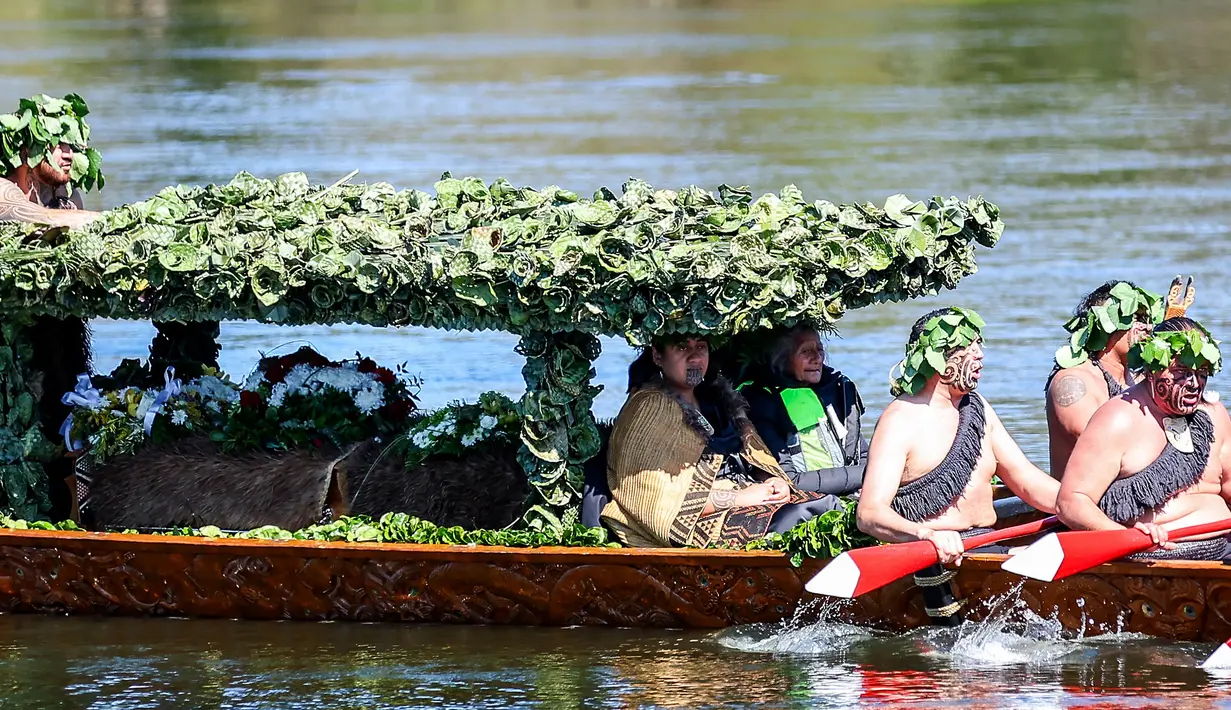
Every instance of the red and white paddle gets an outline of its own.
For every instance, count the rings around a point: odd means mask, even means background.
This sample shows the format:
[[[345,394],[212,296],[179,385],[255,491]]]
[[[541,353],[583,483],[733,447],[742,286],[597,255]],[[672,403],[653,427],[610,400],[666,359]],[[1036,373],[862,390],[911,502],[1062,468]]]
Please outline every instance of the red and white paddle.
[[[1030,578],[1049,582],[1082,572],[1100,564],[1153,548],[1154,544],[1149,534],[1134,528],[1116,530],[1096,531],[1069,531],[1049,534],[1008,559],[1002,566],[1004,570]],[[1175,540],[1211,533],[1231,530],[1231,518],[1177,529],[1169,531],[1168,539]]]
[[[1231,639],[1222,644],[1201,664],[1200,668],[1222,668],[1231,667]]]
[[[918,541],[855,549],[843,553],[826,564],[805,586],[806,591],[814,594],[848,598],[853,598],[877,589],[938,562],[939,558],[935,546],[928,540]],[[1043,531],[1058,524],[1057,517],[1052,517],[1000,530],[995,530],[965,539],[963,548],[968,551],[986,545]]]

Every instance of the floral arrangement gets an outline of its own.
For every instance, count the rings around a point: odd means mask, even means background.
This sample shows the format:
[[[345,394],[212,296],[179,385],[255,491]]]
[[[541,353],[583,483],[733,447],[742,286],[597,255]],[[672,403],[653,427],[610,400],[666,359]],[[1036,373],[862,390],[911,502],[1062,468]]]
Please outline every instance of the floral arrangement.
[[[287,356],[263,358],[241,387],[209,367],[203,376],[183,383],[174,378],[174,371],[168,368],[162,389],[145,389],[131,386],[103,393],[93,387],[88,376],[80,376],[76,389],[63,399],[75,408],[60,431],[70,452],[88,449],[98,466],[119,455],[131,454],[148,442],[163,442],[193,435],[207,435],[230,452],[260,448],[280,450],[309,445],[322,446],[327,442],[339,447],[348,443],[405,430],[416,405],[415,395],[418,381],[378,365],[369,358],[335,362],[306,347]]]
[[[75,390],[65,395],[62,401],[75,407],[61,430],[68,451],[89,450],[97,466],[117,456],[133,453],[147,442],[164,442],[195,434],[208,434],[223,426],[228,413],[239,398],[239,388],[226,376],[211,368],[205,368],[205,374],[184,384],[174,379],[173,370],[167,370],[165,386],[161,390],[129,387],[103,393],[93,387],[89,376],[81,375]]]
[[[482,393],[475,404],[453,403],[416,422],[409,430],[403,443],[407,468],[411,469],[432,455],[460,455],[473,446],[489,440],[517,442],[521,426],[521,415],[516,405],[502,394],[493,391]]]
[[[260,448],[282,450],[307,445],[321,446],[327,441],[336,446],[403,431],[416,407],[417,379],[398,377],[405,369],[395,372],[359,355],[353,360],[334,362],[306,346],[289,355],[264,358],[244,383],[239,394],[239,406],[231,411],[225,426],[212,436],[229,450]]]

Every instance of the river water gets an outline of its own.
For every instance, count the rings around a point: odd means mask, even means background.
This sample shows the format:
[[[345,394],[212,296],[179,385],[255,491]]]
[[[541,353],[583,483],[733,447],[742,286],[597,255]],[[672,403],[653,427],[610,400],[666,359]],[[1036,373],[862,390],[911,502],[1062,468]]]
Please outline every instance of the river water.
[[[297,169],[326,184],[359,167],[359,179],[428,189],[443,170],[539,186],[554,183],[585,193],[638,176],[658,186],[745,184],[762,193],[795,182],[809,198],[878,202],[898,191],[912,196],[981,194],[1000,205],[1008,229],[1000,246],[980,253],[980,272],[940,298],[851,312],[830,344],[832,362],[860,384],[871,424],[888,399],[887,377],[914,317],[937,304],[975,307],[989,320],[987,370],[981,387],[1033,461],[1047,460],[1040,392],[1067,315],[1082,294],[1108,278],[1129,278],[1160,292],[1179,272],[1196,276],[1199,295],[1191,313],[1225,339],[1231,319],[1227,244],[1231,225],[1231,15],[1225,0],[860,0],[627,0],[458,0],[410,3],[370,0],[16,0],[0,4],[0,104],[37,92],[81,92],[91,104],[95,146],[102,149],[109,187],[87,199],[96,208],[146,197],[167,184],[225,181],[241,169],[268,176]],[[1033,650],[989,671],[926,635],[862,639],[816,654],[770,649],[782,639],[848,637],[828,626],[763,639],[605,630],[520,630],[0,618],[5,697],[29,706],[92,706],[371,707],[431,705],[655,706],[888,704],[1063,707],[1103,702],[1202,704],[1226,686],[1193,666],[1211,648],[1123,638],[1077,643],[1060,656]],[[238,323],[224,325],[222,362],[231,373],[243,373],[261,352],[306,340],[333,357],[364,353],[422,374],[427,407],[495,389],[519,395],[521,364],[509,335],[336,327],[290,328]],[[146,352],[149,324],[95,323],[98,368]],[[608,338],[599,365],[599,416],[615,415],[631,349]]]

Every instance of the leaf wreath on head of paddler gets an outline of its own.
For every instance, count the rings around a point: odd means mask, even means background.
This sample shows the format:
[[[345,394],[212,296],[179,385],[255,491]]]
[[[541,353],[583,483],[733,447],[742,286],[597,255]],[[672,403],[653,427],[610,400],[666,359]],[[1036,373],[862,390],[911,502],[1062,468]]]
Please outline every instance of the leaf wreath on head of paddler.
[[[977,386],[977,374],[953,360],[954,353],[982,341],[985,322],[975,311],[959,307],[950,307],[942,313],[927,320],[916,337],[912,336],[903,358],[890,372],[892,396],[919,393],[932,375],[939,374],[947,384],[956,378],[964,378],[971,381],[962,383],[965,391],[973,391]],[[899,373],[893,376],[894,369]]]

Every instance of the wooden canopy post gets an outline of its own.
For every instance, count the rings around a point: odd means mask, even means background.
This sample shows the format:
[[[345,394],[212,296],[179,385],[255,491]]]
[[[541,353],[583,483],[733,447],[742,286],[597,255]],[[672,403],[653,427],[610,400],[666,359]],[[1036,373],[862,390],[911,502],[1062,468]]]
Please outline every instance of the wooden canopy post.
[[[540,529],[572,525],[578,521],[584,475],[582,465],[600,450],[600,438],[591,409],[594,398],[602,389],[590,384],[596,374],[593,364],[602,350],[598,338],[588,333],[572,331],[555,333],[534,332],[523,335],[515,350],[527,359],[522,371],[527,389],[521,403],[523,421],[518,459],[528,477],[530,492],[524,519],[528,527]]]

